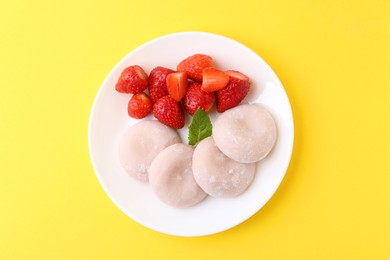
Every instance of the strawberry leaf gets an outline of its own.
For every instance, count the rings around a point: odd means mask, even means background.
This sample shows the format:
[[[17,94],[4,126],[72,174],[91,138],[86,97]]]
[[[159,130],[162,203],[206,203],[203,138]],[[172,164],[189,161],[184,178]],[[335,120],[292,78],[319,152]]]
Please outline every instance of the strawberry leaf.
[[[212,135],[212,126],[208,113],[201,109],[198,109],[195,113],[192,119],[192,121],[189,127],[188,136],[188,140],[190,145],[195,145],[202,140]]]

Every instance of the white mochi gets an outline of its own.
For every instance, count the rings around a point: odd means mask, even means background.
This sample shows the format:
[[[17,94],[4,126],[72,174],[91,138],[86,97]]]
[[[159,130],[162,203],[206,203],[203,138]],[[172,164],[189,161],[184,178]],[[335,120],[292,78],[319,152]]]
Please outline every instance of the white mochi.
[[[155,120],[144,120],[134,125],[127,130],[119,145],[119,159],[121,164],[129,175],[139,180],[146,182],[148,181],[148,171],[151,164],[155,157],[165,148],[173,144],[181,142],[181,139],[176,131]]]
[[[228,110],[221,114],[214,123],[213,130],[213,137],[216,144],[221,151],[227,156],[232,159],[242,163],[250,163],[259,161],[267,156],[274,146],[277,138],[277,130],[275,122],[272,116],[267,109],[259,105],[244,104]]]
[[[193,172],[195,179],[199,185],[205,192],[214,197],[231,197],[238,196],[246,190],[252,182],[255,176],[256,164],[252,163],[245,163],[247,164],[240,163],[229,158],[222,153],[215,144],[212,137],[208,137],[200,142],[195,149],[193,157],[192,166]]]
[[[149,172],[149,182],[153,191],[158,198],[165,203],[174,207],[178,207],[180,208],[193,206],[205,198],[207,195],[199,186],[195,181],[192,170],[192,159],[194,148],[188,144],[178,143],[180,144],[175,144],[165,149],[159,153],[152,163]]]

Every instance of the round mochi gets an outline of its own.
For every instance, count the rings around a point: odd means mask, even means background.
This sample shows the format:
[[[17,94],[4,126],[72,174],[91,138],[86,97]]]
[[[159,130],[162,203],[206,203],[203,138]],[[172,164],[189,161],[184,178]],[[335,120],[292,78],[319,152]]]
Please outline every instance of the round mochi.
[[[162,150],[171,145],[181,142],[181,139],[176,131],[155,120],[144,120],[134,125],[127,130],[119,145],[119,159],[121,164],[129,175],[139,180],[146,182],[148,181],[148,171],[153,160]]]
[[[149,172],[149,182],[153,191],[160,200],[169,205],[180,208],[193,206],[205,198],[207,195],[199,186],[195,181],[192,170],[192,160],[194,149],[192,146],[181,143],[170,146],[159,153],[152,163]]]
[[[277,138],[277,130],[275,122],[272,116],[267,109],[259,105],[244,104],[226,111],[217,118],[213,127],[213,137],[216,144],[221,151],[227,156],[232,159],[242,163],[250,163],[259,161],[266,157],[273,147]]]
[[[199,185],[205,192],[214,197],[234,197],[243,193],[249,186],[252,182],[255,176],[256,164],[252,163],[243,164],[233,160],[224,155],[217,147],[212,137],[208,137],[200,142],[195,149],[192,162],[192,168],[195,179]]]

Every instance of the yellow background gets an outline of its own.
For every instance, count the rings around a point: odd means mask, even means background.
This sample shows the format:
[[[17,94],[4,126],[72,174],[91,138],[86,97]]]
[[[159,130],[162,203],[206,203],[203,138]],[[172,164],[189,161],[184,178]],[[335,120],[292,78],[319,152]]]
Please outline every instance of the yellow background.
[[[57,1],[18,1],[2,0],[0,7],[0,259],[303,259],[390,259],[390,154],[390,2],[385,0],[355,1],[219,1],[202,0],[192,1],[87,1],[83,0]],[[98,88],[112,67],[126,54],[145,42],[168,33],[194,30],[218,33],[242,42],[265,59],[281,79],[289,96],[294,114],[296,136],[292,160],[286,176],[277,192],[264,208],[246,222],[228,231],[206,237],[186,238],[169,236],[147,229],[126,216],[112,203],[99,184],[90,163],[87,141],[87,130],[90,110]]]

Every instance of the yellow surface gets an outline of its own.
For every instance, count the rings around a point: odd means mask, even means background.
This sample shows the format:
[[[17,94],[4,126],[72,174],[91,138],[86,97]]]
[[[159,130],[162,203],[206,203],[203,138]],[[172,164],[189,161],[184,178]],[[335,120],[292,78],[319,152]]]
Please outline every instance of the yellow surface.
[[[385,0],[357,1],[209,1],[79,1],[22,1],[1,1],[0,11],[0,259],[264,259],[390,259],[389,241],[390,228],[390,2]],[[87,143],[87,128],[90,109],[99,86],[110,70],[124,55],[145,42],[168,33],[193,30],[214,32],[236,39],[256,51],[271,65],[282,81],[290,98],[294,114],[296,138],[292,161],[286,176],[276,194],[262,210],[241,225],[222,233],[205,237],[187,238],[168,236],[145,228],[123,214],[109,199],[98,182],[90,162]]]

